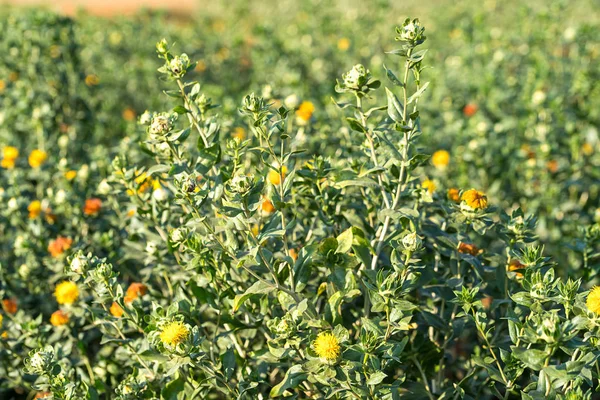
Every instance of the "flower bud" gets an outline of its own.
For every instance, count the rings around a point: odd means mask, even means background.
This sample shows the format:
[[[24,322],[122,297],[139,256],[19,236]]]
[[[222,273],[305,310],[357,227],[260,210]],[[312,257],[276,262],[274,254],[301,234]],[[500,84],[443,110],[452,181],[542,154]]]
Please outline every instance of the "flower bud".
[[[111,188],[110,184],[108,183],[106,179],[104,179],[99,183],[98,188],[98,193],[102,195],[106,195],[110,192]]]
[[[38,350],[33,352],[30,357],[27,361],[28,368],[30,372],[34,374],[41,375],[47,372],[51,372],[49,370],[52,364],[52,361],[54,357],[54,353],[53,349],[49,345],[43,349]]]
[[[162,55],[167,53],[168,51],[168,44],[166,40],[166,39],[163,38],[161,41],[157,42],[156,47],[158,53]]]
[[[417,232],[413,232],[408,234],[402,238],[402,244],[404,247],[406,251],[414,252],[420,250],[422,246],[422,239],[415,233]]]
[[[343,75],[343,79],[345,87],[349,89],[356,90],[360,90],[368,81],[370,77],[370,73],[362,64],[357,64],[349,71]]]
[[[89,259],[84,255],[80,252],[78,252],[73,258],[71,261],[70,266],[71,271],[75,273],[80,274],[86,271],[88,268],[90,264]]]

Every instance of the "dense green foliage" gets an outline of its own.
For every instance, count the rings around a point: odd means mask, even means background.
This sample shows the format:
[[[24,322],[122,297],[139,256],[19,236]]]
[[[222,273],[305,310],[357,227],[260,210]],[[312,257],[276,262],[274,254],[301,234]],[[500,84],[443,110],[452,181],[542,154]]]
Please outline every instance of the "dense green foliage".
[[[594,5],[485,3],[463,2],[410,9],[420,20],[405,19],[409,12],[383,2],[343,7],[330,1],[282,2],[268,10],[243,1],[184,23],[149,14],[111,21],[83,15],[73,20],[42,11],[7,11],[0,23],[0,141],[0,298],[0,398],[141,398],[250,398],[458,398],[589,399],[599,383],[600,290],[591,291],[598,268],[600,233],[600,31]]]

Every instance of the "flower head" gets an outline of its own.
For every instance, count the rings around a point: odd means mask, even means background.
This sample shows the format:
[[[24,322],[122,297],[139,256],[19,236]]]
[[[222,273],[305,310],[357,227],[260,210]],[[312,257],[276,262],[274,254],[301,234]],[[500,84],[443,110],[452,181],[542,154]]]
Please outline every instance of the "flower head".
[[[460,193],[458,189],[454,188],[450,188],[447,193],[447,195],[448,199],[456,203],[459,203],[460,201]]]
[[[264,197],[259,207],[262,214],[267,215],[269,215],[275,211],[275,208],[273,204],[268,198]]]
[[[271,169],[268,174],[268,180],[274,185],[279,185],[285,178],[286,174],[288,170],[286,166],[282,166],[280,169],[281,171],[281,175],[279,172],[279,167],[277,171]]]
[[[117,318],[123,317],[122,316],[124,312],[123,308],[117,303],[115,302],[113,302],[109,310],[111,314],[112,315]]]
[[[180,321],[174,321],[165,325],[162,329],[160,336],[161,341],[165,344],[171,346],[175,346],[185,341],[190,333],[189,329]]]
[[[460,242],[458,246],[458,251],[461,253],[465,254],[469,254],[473,256],[476,256],[481,253],[481,251],[476,245],[462,242]]]
[[[338,359],[340,355],[341,349],[339,341],[333,333],[329,332],[321,332],[314,341],[313,346],[314,350],[318,356],[327,362],[332,362]]]
[[[77,171],[73,170],[70,170],[66,172],[65,171],[64,175],[66,179],[70,181],[76,178],[77,174]]]
[[[68,281],[63,281],[56,286],[54,294],[58,303],[68,305],[72,304],[76,301],[79,296],[79,291],[77,286],[74,282]]]
[[[444,150],[439,150],[433,153],[431,160],[433,165],[437,168],[442,169],[448,166],[448,165],[450,161],[450,155],[448,151]]]
[[[519,278],[523,278],[523,274],[521,272],[517,272],[520,270],[525,268],[527,267],[523,264],[517,259],[512,259],[509,264],[507,269],[511,272],[515,272],[516,277]]]
[[[586,302],[586,306],[588,310],[597,315],[600,315],[600,286],[595,286],[590,292],[587,297]]]
[[[14,168],[15,164],[15,162],[19,154],[19,152],[17,148],[12,146],[6,146],[3,150],[3,158],[0,164],[3,168],[10,169]]]
[[[478,109],[478,108],[477,104],[472,103],[468,103],[463,109],[463,114],[467,117],[471,117],[477,113]]]
[[[6,312],[10,314],[14,314],[16,313],[18,308],[17,303],[15,298],[9,298],[2,300],[2,306]]]
[[[45,163],[48,157],[47,153],[43,150],[35,149],[30,154],[28,159],[29,165],[33,168],[38,168]]]
[[[427,179],[423,181],[421,186],[425,189],[431,194],[436,190],[436,185],[434,181],[429,179]]]
[[[56,239],[51,241],[48,246],[48,250],[52,257],[56,258],[63,254],[63,252],[71,248],[72,243],[72,239],[61,236],[58,236]]]
[[[34,219],[38,217],[41,214],[42,210],[42,206],[40,201],[38,200],[34,200],[28,205],[29,217],[30,219]]]
[[[142,283],[136,282],[132,283],[131,283],[126,292],[126,294],[124,298],[124,302],[127,304],[131,303],[136,299],[146,294],[148,289],[146,285]]]
[[[307,123],[311,118],[315,110],[315,107],[312,102],[307,101],[303,101],[300,105],[296,113],[297,118],[300,123]]]
[[[470,189],[463,193],[460,199],[465,202],[467,206],[473,209],[485,209],[488,203],[486,195],[482,192],[478,191],[474,189]]]
[[[66,313],[61,310],[57,310],[51,315],[50,319],[50,323],[54,326],[59,326],[67,324],[69,321],[69,317]]]
[[[102,201],[98,198],[90,198],[85,201],[85,205],[84,206],[83,211],[85,215],[95,215],[99,213],[102,207]]]

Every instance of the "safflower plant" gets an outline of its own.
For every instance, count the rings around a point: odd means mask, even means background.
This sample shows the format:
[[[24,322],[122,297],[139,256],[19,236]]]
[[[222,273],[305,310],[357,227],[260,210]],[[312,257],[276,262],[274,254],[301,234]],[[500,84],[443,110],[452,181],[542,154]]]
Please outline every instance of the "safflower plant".
[[[428,399],[465,398],[590,399],[599,384],[600,289],[587,290],[587,281],[560,278],[537,238],[537,219],[517,207],[511,210],[496,206],[481,188],[440,181],[440,173],[450,168],[454,157],[446,150],[427,148],[428,120],[421,120],[421,108],[429,90],[425,26],[417,19],[407,19],[396,29],[398,48],[387,53],[381,79],[362,64],[356,64],[338,78],[333,101],[345,123],[339,133],[349,138],[339,158],[312,153],[302,146],[320,111],[310,99],[278,105],[253,92],[240,99],[236,115],[222,116],[200,83],[188,78],[198,65],[163,39],[155,45],[170,109],[142,112],[138,126],[139,150],[127,136],[111,164],[95,163],[76,171],[64,162],[57,167],[49,165],[49,152],[35,148],[27,159],[28,169],[16,168],[21,150],[4,146],[2,165],[8,176],[10,213],[3,214],[2,230],[28,223],[14,234],[10,262],[24,264],[0,269],[2,304],[1,319],[0,381],[9,387],[36,391],[42,398],[191,399],[197,398]],[[25,312],[14,295],[25,289],[37,293],[46,289],[54,299],[39,313]],[[594,259],[600,227],[590,223],[583,235],[585,256]],[[471,119],[479,112],[476,105],[465,105],[464,114]],[[77,206],[65,205],[66,190],[75,195]],[[44,288],[26,284],[30,278],[48,282]],[[56,181],[56,187],[46,191],[38,183]],[[12,283],[6,270],[21,277]],[[88,87],[100,83],[86,76]],[[232,125],[227,118],[245,121]]]

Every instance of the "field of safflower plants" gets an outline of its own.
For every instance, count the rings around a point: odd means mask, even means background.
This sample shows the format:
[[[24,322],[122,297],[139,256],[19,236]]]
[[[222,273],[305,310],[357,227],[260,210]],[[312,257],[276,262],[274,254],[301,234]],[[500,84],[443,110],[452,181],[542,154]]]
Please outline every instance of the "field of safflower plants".
[[[330,0],[251,2],[235,0],[180,21],[159,13],[142,12],[135,17],[106,19],[83,14],[71,19],[45,10],[5,9],[0,12],[0,375],[0,399],[524,399],[595,399],[600,381],[600,241],[600,6],[595,1],[426,1],[404,7],[384,0],[370,3]]]

